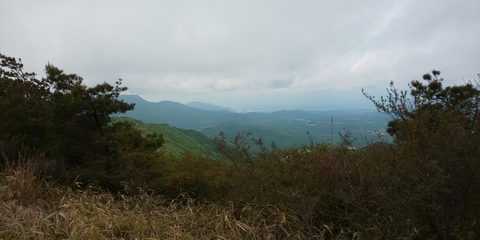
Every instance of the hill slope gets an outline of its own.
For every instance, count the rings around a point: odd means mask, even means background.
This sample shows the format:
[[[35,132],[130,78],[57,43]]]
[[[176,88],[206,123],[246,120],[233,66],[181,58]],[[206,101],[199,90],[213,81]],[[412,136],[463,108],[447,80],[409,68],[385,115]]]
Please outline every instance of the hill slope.
[[[215,156],[215,151],[212,139],[197,131],[181,129],[164,124],[145,123],[139,120],[127,117],[113,117],[112,122],[120,121],[124,121],[132,123],[145,134],[152,133],[157,133],[162,134],[165,142],[162,147],[162,151],[171,156],[179,157],[186,152],[190,152],[197,155],[204,155]]]
[[[254,143],[250,138],[256,138],[254,139],[262,138],[263,143],[269,148],[274,141],[276,145],[281,148],[286,148],[292,146],[299,146],[303,144],[308,144],[310,140],[307,132],[298,129],[288,128],[284,128],[272,126],[252,125],[244,125],[233,122],[226,122],[211,128],[206,128],[201,130],[202,133],[211,138],[217,137],[221,130],[224,134],[224,135],[228,141],[232,140],[237,134],[252,133],[248,138],[248,142],[247,142],[250,146],[254,147]]]
[[[211,111],[227,111],[234,112],[232,109],[219,106],[208,103],[195,101],[193,102],[187,103],[186,106],[199,109]]]
[[[119,96],[127,102],[136,103],[135,109],[126,113],[126,116],[136,118],[148,123],[168,124],[175,127],[200,131],[211,138],[218,136],[219,131],[223,131],[227,137],[232,137],[241,132],[253,132],[252,136],[256,138],[260,137],[266,142],[274,141],[280,146],[300,145],[310,141],[307,131],[316,143],[332,140],[337,143],[341,139],[337,133],[345,130],[349,131],[353,137],[358,139],[359,146],[366,144],[365,139],[369,140],[376,137],[376,133],[385,133],[385,127],[388,120],[386,116],[371,110],[333,110],[327,111],[285,110],[268,113],[251,112],[247,113],[236,113],[223,110],[219,111],[211,111],[190,107],[176,102],[164,101],[156,103],[147,102],[138,96],[132,95]]]
[[[246,123],[250,122],[248,117],[241,114],[225,111],[211,111],[194,108],[176,102],[166,101],[155,103],[148,102],[136,95],[121,95],[119,98],[129,103],[136,103],[134,110],[126,113],[125,116],[136,118],[148,123],[165,123],[179,128],[188,129],[193,129],[197,130],[207,127],[212,127],[228,121],[235,121],[241,123]]]

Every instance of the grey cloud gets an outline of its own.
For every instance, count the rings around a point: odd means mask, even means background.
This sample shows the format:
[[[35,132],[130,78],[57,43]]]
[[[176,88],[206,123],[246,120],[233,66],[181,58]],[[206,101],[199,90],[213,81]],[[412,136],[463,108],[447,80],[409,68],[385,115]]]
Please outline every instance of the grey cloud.
[[[42,74],[44,64],[48,61],[70,72],[84,76],[87,83],[111,81],[121,77],[132,92],[158,98],[183,99],[198,97],[208,99],[222,98],[223,94],[243,96],[251,93],[252,99],[289,90],[291,94],[318,93],[324,91],[358,91],[362,87],[386,87],[391,79],[403,84],[434,68],[442,70],[446,78],[454,82],[460,77],[475,78],[480,64],[480,20],[477,16],[480,9],[480,2],[471,0],[449,1],[422,0],[418,1],[391,0],[343,1],[173,1],[102,1],[93,3],[81,1],[29,1],[20,0],[0,2],[0,50],[5,54],[22,58],[27,68]]]

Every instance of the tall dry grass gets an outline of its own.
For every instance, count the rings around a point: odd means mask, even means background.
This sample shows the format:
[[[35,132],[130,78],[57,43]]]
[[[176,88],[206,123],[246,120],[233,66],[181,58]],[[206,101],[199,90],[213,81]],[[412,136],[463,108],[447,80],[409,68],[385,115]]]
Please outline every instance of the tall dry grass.
[[[88,187],[81,190],[57,186],[47,180],[38,177],[33,160],[40,161],[40,156],[29,159],[23,159],[15,164],[7,164],[0,175],[0,239],[7,239],[307,239],[323,239],[328,236],[328,228],[317,229],[315,234],[306,235],[302,230],[302,223],[297,217],[286,214],[273,205],[260,206],[253,204],[247,204],[240,208],[232,204],[221,205],[210,202],[202,203],[183,195],[174,200],[168,201],[161,197],[156,197],[144,192],[134,195],[111,194],[95,187]]]
[[[441,239],[444,235],[458,239],[475,239],[480,235],[478,217],[478,195],[475,191],[479,181],[472,180],[463,205],[444,204],[444,200],[455,200],[456,192],[445,192],[451,188],[443,182],[448,179],[440,162],[444,157],[424,162],[410,147],[387,144],[373,144],[366,148],[354,151],[344,147],[333,148],[327,145],[312,146],[307,149],[280,149],[257,155],[254,160],[236,164],[190,155],[174,161],[160,158],[151,173],[150,190],[134,184],[117,193],[95,185],[80,188],[52,182],[48,159],[41,155],[22,157],[15,162],[7,161],[0,175],[0,239]],[[446,206],[453,206],[463,210],[451,224],[440,225],[442,217],[448,213]],[[165,192],[173,196],[166,199]],[[157,184],[158,188],[152,187],[152,183]]]

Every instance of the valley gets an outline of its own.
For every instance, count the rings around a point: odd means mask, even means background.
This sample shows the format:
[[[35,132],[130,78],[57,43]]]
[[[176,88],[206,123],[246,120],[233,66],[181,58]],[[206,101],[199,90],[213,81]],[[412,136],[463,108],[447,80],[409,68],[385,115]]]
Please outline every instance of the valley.
[[[341,140],[340,133],[344,134],[348,132],[353,142],[353,147],[362,147],[372,142],[381,141],[391,141],[390,136],[385,131],[388,116],[369,109],[327,110],[323,111],[305,110],[283,110],[272,112],[259,112],[237,113],[226,108],[210,104],[197,102],[185,105],[177,102],[165,101],[155,103],[149,102],[135,95],[123,95],[119,97],[126,102],[136,104],[134,110],[118,116],[137,119],[143,123],[140,127],[144,131],[156,132],[164,135],[166,141],[165,146],[174,155],[178,155],[185,151],[194,149],[194,153],[212,154],[214,148],[212,144],[214,138],[222,131],[228,140],[233,139],[236,135],[249,133],[248,143],[251,147],[255,145],[251,138],[257,139],[261,138],[268,148],[273,141],[276,146],[283,148],[294,146],[296,147],[313,143],[331,142],[337,145]],[[185,142],[198,141],[203,142],[195,147],[185,147],[190,144]],[[185,134],[189,137],[180,137],[180,133]],[[191,136],[194,131],[197,138]]]

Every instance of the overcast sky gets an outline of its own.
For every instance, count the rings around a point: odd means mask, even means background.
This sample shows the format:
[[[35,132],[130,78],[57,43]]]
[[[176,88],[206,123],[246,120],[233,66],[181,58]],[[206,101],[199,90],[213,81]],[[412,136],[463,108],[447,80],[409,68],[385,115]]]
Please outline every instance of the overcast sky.
[[[44,1],[1,0],[0,5],[0,53],[23,59],[26,71],[36,71],[42,78],[44,65],[49,62],[69,73],[76,73],[83,77],[87,86],[106,81],[113,84],[120,77],[129,88],[128,94],[137,94],[149,101],[171,100],[183,103],[202,101],[233,108],[327,108],[373,106],[362,96],[361,87],[375,95],[385,94],[385,89],[392,80],[403,89],[410,80],[416,79],[433,69],[441,70],[446,84],[460,84],[469,79],[475,79],[480,71],[480,0],[436,0],[396,1],[392,0],[242,1]]]

